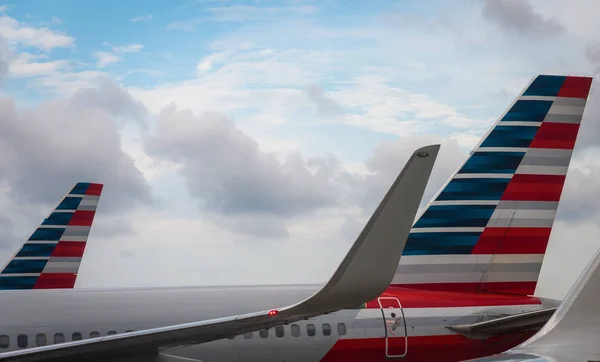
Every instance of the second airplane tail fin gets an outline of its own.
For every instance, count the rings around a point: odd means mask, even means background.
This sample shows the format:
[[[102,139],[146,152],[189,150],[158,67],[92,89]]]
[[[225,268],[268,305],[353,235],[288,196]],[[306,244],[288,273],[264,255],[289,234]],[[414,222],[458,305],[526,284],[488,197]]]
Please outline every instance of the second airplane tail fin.
[[[491,292],[527,295],[534,293],[562,191],[592,80],[588,77],[540,75],[534,78],[476,146],[466,161],[427,206],[425,211],[413,226],[402,258],[392,285],[416,289],[480,292]]]
[[[78,182],[45,220],[41,224],[13,257],[0,274],[0,290],[31,289],[56,289],[73,288],[76,280],[78,271],[93,221],[103,185],[95,183]]]

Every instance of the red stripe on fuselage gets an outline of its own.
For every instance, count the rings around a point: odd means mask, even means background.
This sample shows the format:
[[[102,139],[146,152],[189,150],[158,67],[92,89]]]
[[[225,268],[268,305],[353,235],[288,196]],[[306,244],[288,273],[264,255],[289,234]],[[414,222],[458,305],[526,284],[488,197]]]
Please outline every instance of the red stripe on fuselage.
[[[552,228],[510,227],[511,228],[486,227],[480,237],[471,254],[544,254],[546,250]]]
[[[396,297],[401,303],[403,308],[441,308],[464,307],[491,306],[526,305],[538,305],[542,302],[537,298],[524,295],[515,295],[468,291],[464,291],[448,289],[444,290],[422,290],[414,289],[412,284],[403,286],[390,286],[380,297]],[[366,304],[366,308],[379,308],[379,304],[377,300],[373,300]],[[441,288],[447,285],[423,284],[423,287],[439,286]],[[469,283],[455,283],[461,286]],[[479,283],[472,283],[479,287]]]
[[[523,342],[536,332],[522,332],[501,335],[482,340],[471,339],[458,335],[422,336],[408,337],[406,355],[401,361],[420,362],[428,362],[432,361],[441,362],[453,362],[482,357],[503,352]],[[367,338],[363,339],[339,339],[320,361],[325,362],[379,362],[390,361],[386,357],[385,349],[386,347],[385,338]]]
[[[391,286],[430,291],[450,292],[467,293],[474,293],[490,291],[519,295],[529,295],[534,293],[537,282],[490,282],[486,283],[476,282],[468,282],[463,283],[432,283],[410,284],[395,284]]]
[[[500,200],[517,201],[559,201],[565,180],[565,175],[539,175],[515,174],[507,186]]]

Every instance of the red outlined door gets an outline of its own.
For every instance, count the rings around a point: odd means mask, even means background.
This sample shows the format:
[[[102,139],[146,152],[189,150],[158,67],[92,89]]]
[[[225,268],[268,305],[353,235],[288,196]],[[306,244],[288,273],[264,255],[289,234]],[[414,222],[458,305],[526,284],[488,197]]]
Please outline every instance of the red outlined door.
[[[385,334],[385,349],[386,357],[391,358],[397,358],[406,356],[407,352],[407,338],[405,321],[403,311],[399,300],[394,297],[379,297],[378,300],[381,310],[384,322]]]

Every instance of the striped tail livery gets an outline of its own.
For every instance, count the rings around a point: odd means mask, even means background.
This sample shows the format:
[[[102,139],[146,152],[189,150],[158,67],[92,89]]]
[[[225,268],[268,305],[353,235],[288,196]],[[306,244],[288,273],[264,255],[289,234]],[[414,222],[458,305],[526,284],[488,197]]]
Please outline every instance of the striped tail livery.
[[[77,277],[78,272],[103,186],[97,183],[79,182],[69,192],[22,246],[5,267],[0,274],[0,290],[33,289],[58,289],[73,288]]]
[[[585,107],[592,80],[588,77],[540,75],[532,80],[496,122],[470,154],[467,160],[439,191],[413,226],[393,284],[405,288],[443,291],[490,292],[532,296],[535,289]]]

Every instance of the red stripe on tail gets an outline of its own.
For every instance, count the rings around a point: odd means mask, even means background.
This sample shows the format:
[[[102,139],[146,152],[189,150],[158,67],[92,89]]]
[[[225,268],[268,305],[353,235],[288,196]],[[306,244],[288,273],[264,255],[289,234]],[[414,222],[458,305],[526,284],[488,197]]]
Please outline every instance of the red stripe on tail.
[[[580,125],[578,124],[543,122],[536,133],[535,136],[530,145],[531,148],[569,149],[573,149],[574,148]]]
[[[557,95],[559,97],[563,97],[580,98],[587,99],[591,86],[592,82],[592,78],[588,77],[581,77],[567,76],[562,86]]]
[[[91,183],[90,183],[88,188],[85,194],[86,195],[100,196],[103,188],[103,184]]]
[[[535,228],[519,227],[499,228],[490,227],[485,228],[471,254],[544,254],[546,250],[550,236],[552,228]]]
[[[72,216],[70,220],[68,225],[75,226],[91,226],[93,222],[95,214],[95,211],[83,210],[76,210]]]
[[[65,273],[42,273],[37,280],[33,288],[34,289],[68,289],[73,288],[76,280],[77,274]]]
[[[81,257],[83,256],[86,244],[85,242],[71,241],[59,241],[52,253],[50,257]]]
[[[565,180],[566,176],[562,175],[537,175],[515,174],[508,185],[500,200],[529,201],[559,201]]]

